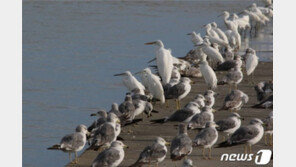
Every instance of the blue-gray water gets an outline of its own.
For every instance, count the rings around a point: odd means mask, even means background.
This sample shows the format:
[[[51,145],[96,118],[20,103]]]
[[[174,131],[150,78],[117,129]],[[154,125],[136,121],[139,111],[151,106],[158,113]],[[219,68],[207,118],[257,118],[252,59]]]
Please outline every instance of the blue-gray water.
[[[224,27],[221,18],[217,18],[218,14],[225,10],[232,12],[239,12],[254,1],[241,0],[223,1],[217,0],[215,1],[179,2],[127,2],[55,1],[24,1],[23,6],[23,166],[41,167],[64,166],[68,161],[68,155],[61,152],[45,150],[49,146],[58,143],[65,134],[72,133],[78,124],[84,124],[88,125],[93,121],[88,115],[100,108],[104,108],[108,110],[112,102],[121,102],[126,90],[122,85],[120,78],[114,78],[113,74],[128,70],[135,72],[147,66],[146,62],[155,56],[153,47],[143,44],[160,38],[167,48],[171,48],[175,57],[184,56],[192,47],[192,43],[186,33],[195,30],[204,34],[204,30],[200,30],[201,26],[212,21],[216,21],[218,25]],[[250,46],[262,51],[272,51],[272,35],[269,30],[259,38],[250,39]],[[261,60],[267,61],[272,60],[272,52],[263,54],[259,53]]]

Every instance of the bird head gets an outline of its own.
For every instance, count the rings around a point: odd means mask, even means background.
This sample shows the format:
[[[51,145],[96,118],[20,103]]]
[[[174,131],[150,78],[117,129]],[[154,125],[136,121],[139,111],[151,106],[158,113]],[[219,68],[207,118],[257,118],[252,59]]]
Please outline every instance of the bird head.
[[[116,140],[118,141],[114,141],[111,143],[111,147],[122,148],[120,149],[127,148],[128,148],[128,146],[124,144],[120,141]]]
[[[169,143],[164,140],[164,139],[160,137],[156,137],[155,142],[159,144],[165,146],[163,145],[168,145]]]
[[[87,135],[91,134],[89,133],[86,126],[82,124],[81,124],[77,126],[75,131],[78,132],[80,132],[86,135]]]
[[[216,22],[212,22],[211,25],[213,28],[217,28],[217,26]]]
[[[221,16],[228,17],[229,17],[230,13],[229,15],[229,12],[225,11],[221,14],[217,16],[219,17]]]
[[[253,118],[250,122],[251,125],[264,125],[264,123],[262,122],[263,121],[257,118]]]
[[[211,127],[215,128],[216,127],[220,127],[214,122],[210,121],[208,122],[207,122],[205,126],[206,128]]]
[[[241,117],[238,113],[234,112],[230,115],[233,117],[235,117],[239,119],[243,120],[245,119]]]
[[[117,103],[113,103],[111,106],[112,109],[114,110],[118,110],[118,104]]]
[[[164,47],[163,42],[160,40],[155,41],[146,43],[144,44],[146,45],[154,45],[160,47]]]
[[[118,116],[113,113],[109,113],[107,119],[108,122],[116,123],[120,123],[120,121],[118,117],[116,117]]]

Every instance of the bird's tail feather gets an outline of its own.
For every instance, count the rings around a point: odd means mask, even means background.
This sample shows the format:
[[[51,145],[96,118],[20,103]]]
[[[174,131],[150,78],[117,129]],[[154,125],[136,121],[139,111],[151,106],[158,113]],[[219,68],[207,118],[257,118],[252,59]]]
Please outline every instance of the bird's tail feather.
[[[238,144],[232,143],[227,142],[229,141],[225,141],[220,143],[219,142],[218,146],[214,147],[216,148],[229,147],[237,145]]]
[[[134,124],[138,122],[143,121],[143,119],[135,119],[130,122],[124,123],[123,127],[124,126],[126,126]]]
[[[149,122],[158,123],[165,123],[166,118],[163,118],[159,119],[152,120]]]
[[[61,150],[61,145],[59,144],[57,144],[52,146],[46,149],[50,150]]]

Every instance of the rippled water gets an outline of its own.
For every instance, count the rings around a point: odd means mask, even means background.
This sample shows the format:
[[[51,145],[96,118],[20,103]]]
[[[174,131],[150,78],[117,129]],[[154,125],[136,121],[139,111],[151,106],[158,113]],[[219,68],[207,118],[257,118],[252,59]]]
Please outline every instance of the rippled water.
[[[60,141],[61,137],[68,133],[72,133],[78,124],[89,124],[92,120],[88,115],[100,108],[109,109],[112,102],[121,102],[126,91],[119,78],[114,78],[113,74],[128,70],[135,72],[147,66],[147,61],[154,57],[154,49],[150,46],[145,46],[144,43],[158,39],[162,40],[167,48],[171,48],[175,57],[184,56],[192,47],[192,43],[186,33],[195,30],[199,32],[202,25],[215,20],[220,26],[224,27],[221,18],[217,18],[218,14],[225,10],[232,12],[238,12],[253,2],[243,0],[221,1],[215,1],[179,2],[127,2],[73,1],[24,1],[23,6],[23,166],[64,166],[68,161],[68,156],[62,152],[45,150],[47,147]],[[272,51],[272,34],[269,28],[264,34],[257,38],[249,39],[251,47],[264,52],[259,53],[261,60],[268,61],[272,60],[272,52],[264,51]]]

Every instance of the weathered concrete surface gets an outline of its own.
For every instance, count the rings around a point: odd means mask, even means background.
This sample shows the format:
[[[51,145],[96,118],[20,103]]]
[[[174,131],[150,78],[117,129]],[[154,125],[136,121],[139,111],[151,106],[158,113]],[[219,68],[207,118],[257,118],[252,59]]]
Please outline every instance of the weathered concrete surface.
[[[138,123],[138,125],[123,128],[123,131],[120,136],[125,139],[124,143],[130,147],[125,150],[125,157],[120,166],[125,167],[130,165],[135,162],[143,148],[152,143],[156,136],[160,136],[170,142],[177,133],[177,123],[151,124],[148,120],[162,118],[171,114],[175,109],[175,102],[171,99],[169,108],[166,108],[165,105],[156,104],[155,109],[161,113],[155,114],[149,118],[145,118],[143,122]],[[203,167],[222,167],[226,166],[230,167],[255,166],[254,160],[247,162],[220,162],[221,155],[225,153],[244,153],[243,145],[226,148],[213,148],[213,160],[206,160],[202,159],[202,154],[201,150],[195,148],[189,158],[193,160],[194,166]],[[243,125],[248,124],[251,118],[256,117],[262,119],[266,118],[271,110],[272,109],[254,109],[249,107],[257,103],[254,85],[249,82],[249,77],[244,76],[243,83],[239,84],[238,88],[249,95],[250,100],[238,113],[246,119],[242,123]],[[269,62],[261,62],[255,71],[254,82],[255,83],[262,81],[273,80],[273,65]],[[193,79],[195,82],[189,95],[181,101],[181,106],[183,106],[189,102],[197,93],[204,93],[206,86],[202,77],[197,79]],[[98,154],[98,152],[92,151],[86,151],[79,157],[79,164],[69,166],[79,166],[83,167],[90,166],[92,162]],[[228,85],[218,86],[216,90],[220,95],[216,98],[216,103],[213,108],[218,110],[221,106],[226,95],[229,91]],[[166,158],[159,166],[170,167],[175,165],[180,167],[183,160],[175,163],[169,159],[169,152]],[[264,138],[259,143],[252,147],[254,153],[255,155],[259,149],[272,149],[272,147],[264,145]],[[228,111],[221,111],[214,113],[216,121],[222,119],[228,116],[231,113]],[[189,135],[193,140],[198,131],[194,130],[189,131]],[[225,75],[225,71],[224,73],[218,73],[217,75],[219,79]],[[223,139],[220,135],[216,144],[221,142]],[[129,127],[134,132],[130,134],[127,133]],[[272,166],[272,160],[265,166]]]

